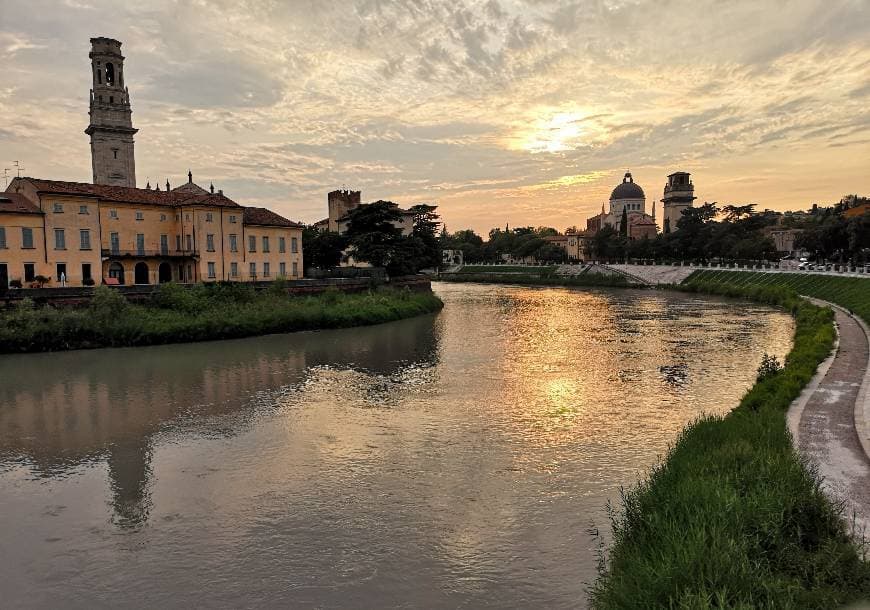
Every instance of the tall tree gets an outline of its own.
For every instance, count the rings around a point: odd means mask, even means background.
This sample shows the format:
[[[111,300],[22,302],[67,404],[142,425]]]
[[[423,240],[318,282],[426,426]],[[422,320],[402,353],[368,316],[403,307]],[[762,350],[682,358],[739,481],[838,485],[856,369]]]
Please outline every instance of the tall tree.
[[[347,216],[348,220],[346,235],[353,257],[357,260],[368,263],[376,267],[386,267],[392,260],[397,243],[402,234],[401,229],[396,225],[402,220],[402,214],[397,205],[391,202],[379,201],[366,205],[362,205],[350,211]]]

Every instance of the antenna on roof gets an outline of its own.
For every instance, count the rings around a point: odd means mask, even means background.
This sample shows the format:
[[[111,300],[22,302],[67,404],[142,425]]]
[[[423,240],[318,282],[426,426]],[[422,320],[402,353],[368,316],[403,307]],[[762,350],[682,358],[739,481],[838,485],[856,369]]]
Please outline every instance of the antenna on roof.
[[[17,172],[17,177],[21,178],[21,171],[26,168],[24,168],[20,166],[20,162],[17,160],[13,162],[16,168]]]
[[[9,168],[4,168],[3,171],[3,177],[5,180],[5,184],[6,188],[8,188],[9,170],[10,172]]]

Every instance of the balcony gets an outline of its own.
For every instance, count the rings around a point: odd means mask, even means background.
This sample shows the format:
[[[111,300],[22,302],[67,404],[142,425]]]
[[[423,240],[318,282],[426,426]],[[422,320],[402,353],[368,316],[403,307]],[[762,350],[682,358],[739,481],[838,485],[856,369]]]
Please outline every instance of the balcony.
[[[141,249],[127,250],[112,248],[101,250],[102,257],[107,258],[199,258],[199,250],[155,249],[157,250]]]

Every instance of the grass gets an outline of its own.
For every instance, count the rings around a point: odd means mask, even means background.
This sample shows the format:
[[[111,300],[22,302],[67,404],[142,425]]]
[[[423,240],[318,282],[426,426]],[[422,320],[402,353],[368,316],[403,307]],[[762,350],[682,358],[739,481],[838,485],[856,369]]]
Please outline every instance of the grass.
[[[107,287],[98,288],[89,306],[77,309],[57,309],[47,306],[37,307],[27,299],[14,309],[0,313],[0,352],[33,352],[104,347],[135,346],[225,339],[294,331],[371,325],[438,311],[444,305],[434,294],[386,289],[359,294],[347,294],[336,291],[305,297],[288,297],[279,281],[272,288],[259,292],[242,284],[202,285],[189,289],[173,284],[163,285],[152,303],[141,305],[129,304],[119,292]]]
[[[833,302],[851,311],[870,323],[870,278],[843,277],[809,274],[785,273],[763,273],[732,271],[704,271],[695,271],[686,281],[686,283],[704,282],[732,284],[739,287],[750,286],[772,286],[789,288],[801,294],[818,298]]]
[[[692,276],[682,289],[751,299],[787,309],[796,319],[794,346],[780,371],[759,380],[745,395],[736,409],[725,416],[705,416],[686,427],[664,461],[653,468],[646,479],[622,493],[621,509],[612,512],[614,542],[590,593],[595,608],[831,608],[870,598],[870,567],[848,534],[842,507],[834,504],[822,491],[820,476],[796,453],[786,426],[785,413],[832,348],[835,337],[831,310],[810,305],[786,285],[733,285],[720,276],[714,282],[705,272]],[[853,294],[854,285],[840,294]]]
[[[611,275],[599,273],[588,272],[583,274],[572,276],[561,276],[546,274],[541,275],[513,273],[471,273],[441,274],[440,279],[449,282],[466,282],[489,283],[550,286],[583,286],[587,287],[596,286],[627,287],[632,285],[624,275]]]

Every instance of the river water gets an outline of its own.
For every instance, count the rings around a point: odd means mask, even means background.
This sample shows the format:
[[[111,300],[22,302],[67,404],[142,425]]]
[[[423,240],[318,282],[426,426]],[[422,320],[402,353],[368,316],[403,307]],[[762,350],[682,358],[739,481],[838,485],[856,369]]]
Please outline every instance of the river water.
[[[0,357],[0,607],[132,607],[579,607],[596,572],[596,549],[610,537],[605,505],[664,453],[683,425],[702,413],[725,413],[751,384],[764,351],[782,356],[789,350],[793,326],[789,316],[759,305],[675,293],[623,290],[592,291],[444,283],[435,288],[447,305],[440,314],[375,327],[284,335],[199,344]]]

